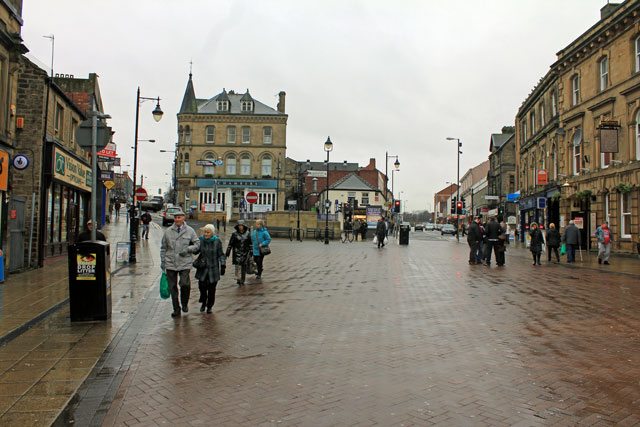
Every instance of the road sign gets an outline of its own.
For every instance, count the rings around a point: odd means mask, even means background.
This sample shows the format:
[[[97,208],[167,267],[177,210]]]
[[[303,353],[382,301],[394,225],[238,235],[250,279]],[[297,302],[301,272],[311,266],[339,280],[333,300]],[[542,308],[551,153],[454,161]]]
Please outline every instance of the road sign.
[[[106,180],[108,181],[104,181],[103,186],[108,190],[110,190],[116,185],[114,181],[110,180]]]
[[[197,160],[196,163],[196,165],[201,166],[214,166],[215,164],[216,163],[212,160]]]
[[[537,200],[537,208],[540,209],[545,209],[546,207],[546,198],[544,197],[538,197]]]
[[[139,200],[145,200],[147,197],[147,192],[144,188],[140,187],[138,187],[135,192],[136,199]]]
[[[29,164],[29,159],[24,155],[21,154],[19,155],[14,156],[13,161],[13,165],[15,169],[19,170],[23,170],[27,168]]]
[[[250,204],[253,204],[257,202],[258,200],[258,195],[256,192],[252,191],[251,191],[247,193],[245,197],[246,201]]]

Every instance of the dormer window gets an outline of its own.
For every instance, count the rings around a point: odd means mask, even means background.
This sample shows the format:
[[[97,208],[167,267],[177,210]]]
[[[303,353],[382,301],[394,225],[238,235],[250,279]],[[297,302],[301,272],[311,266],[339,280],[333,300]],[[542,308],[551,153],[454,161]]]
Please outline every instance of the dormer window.
[[[242,101],[241,104],[241,111],[244,112],[249,112],[253,111],[253,102],[251,101]]]
[[[217,101],[217,111],[229,111],[229,101],[225,100],[221,101]]]

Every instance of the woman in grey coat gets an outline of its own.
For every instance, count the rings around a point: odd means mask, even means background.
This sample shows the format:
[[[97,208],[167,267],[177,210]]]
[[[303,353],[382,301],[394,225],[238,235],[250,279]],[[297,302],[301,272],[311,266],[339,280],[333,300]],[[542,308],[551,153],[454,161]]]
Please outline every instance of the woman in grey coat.
[[[195,253],[200,254],[194,263],[196,267],[196,272],[195,277],[198,281],[199,285],[201,306],[200,311],[203,312],[212,313],[212,309],[215,299],[216,286],[221,276],[225,274],[226,264],[226,258],[222,248],[222,244],[219,238],[215,234],[215,227],[211,224],[204,225],[203,234],[199,239],[200,241],[199,249]]]

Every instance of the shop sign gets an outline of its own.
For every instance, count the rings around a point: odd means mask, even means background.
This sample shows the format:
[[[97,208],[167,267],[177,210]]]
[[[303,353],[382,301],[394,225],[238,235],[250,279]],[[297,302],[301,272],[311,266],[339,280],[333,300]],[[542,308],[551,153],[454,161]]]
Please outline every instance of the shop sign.
[[[309,170],[306,172],[308,177],[325,178],[327,177],[327,173],[326,170],[322,171],[323,170]]]
[[[538,197],[537,200],[537,208],[540,209],[545,209],[546,207],[546,203],[547,199],[544,197]]]
[[[114,173],[115,172],[106,170],[107,171],[100,171],[100,180],[105,181],[114,179]]]
[[[272,206],[269,204],[253,204],[252,207],[252,212],[268,212],[272,211]]]
[[[71,156],[67,154],[57,147],[54,147],[53,154],[53,178],[86,191],[91,191],[92,180],[90,167],[86,166]]]
[[[538,170],[537,173],[537,185],[546,185],[548,182],[548,175],[546,170]]]
[[[584,222],[582,217],[576,217],[573,219],[575,226],[579,229],[583,229],[584,227]]]
[[[516,218],[515,216],[509,216],[507,219],[507,224],[514,225],[517,223]]]
[[[79,282],[80,280],[86,281],[90,280],[95,281],[96,277],[97,253],[91,253],[89,254],[77,254],[77,267],[76,278]]]
[[[0,150],[0,191],[7,191],[8,187],[9,165],[9,153],[3,150]]]
[[[105,148],[97,152],[98,157],[99,156],[113,159],[117,158],[116,145],[113,143],[109,143]]]

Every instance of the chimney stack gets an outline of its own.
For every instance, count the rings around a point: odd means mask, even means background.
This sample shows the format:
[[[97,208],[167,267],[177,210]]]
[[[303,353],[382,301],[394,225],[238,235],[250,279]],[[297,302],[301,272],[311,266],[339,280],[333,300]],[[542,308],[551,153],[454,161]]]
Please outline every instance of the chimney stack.
[[[277,106],[277,111],[283,113],[285,113],[285,98],[286,94],[284,91],[280,91],[279,94],[279,100]]]
[[[616,10],[620,5],[619,3],[608,3],[600,9],[601,15],[601,20],[605,19],[615,12]]]

